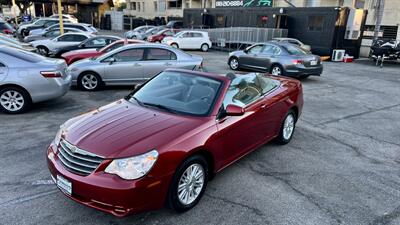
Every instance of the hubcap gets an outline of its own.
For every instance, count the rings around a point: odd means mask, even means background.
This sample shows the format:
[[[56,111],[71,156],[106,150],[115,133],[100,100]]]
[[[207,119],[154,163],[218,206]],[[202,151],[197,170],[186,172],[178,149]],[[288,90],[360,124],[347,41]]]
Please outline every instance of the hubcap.
[[[230,63],[231,68],[233,69],[237,69],[238,67],[238,63],[237,59],[232,59]]]
[[[207,51],[208,50],[208,46],[207,45],[203,45],[202,48],[203,51]]]
[[[47,51],[43,48],[39,48],[38,50],[41,55],[46,55],[47,53]]]
[[[200,194],[203,188],[204,182],[204,171],[203,167],[199,164],[194,164],[190,166],[189,166],[182,175],[179,181],[178,186],[178,198],[181,203],[185,205],[188,205],[194,202]]]
[[[92,90],[96,88],[98,84],[98,80],[96,76],[92,74],[86,74],[88,75],[84,75],[82,79],[82,84],[84,88],[88,90]]]
[[[24,104],[24,99],[22,95],[18,92],[14,90],[10,90],[5,92],[0,96],[0,103],[3,107],[9,111],[17,111],[23,108]]]
[[[272,70],[271,74],[276,76],[281,75],[281,69],[278,67],[274,67]]]
[[[291,114],[289,114],[286,118],[284,122],[283,131],[283,136],[286,140],[290,139],[293,133],[294,127],[294,116]]]

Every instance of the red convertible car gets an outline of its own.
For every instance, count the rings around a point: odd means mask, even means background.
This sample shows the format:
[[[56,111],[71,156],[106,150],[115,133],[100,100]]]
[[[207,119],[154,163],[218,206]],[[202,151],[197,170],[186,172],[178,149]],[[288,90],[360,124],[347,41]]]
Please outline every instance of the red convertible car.
[[[69,120],[62,125],[54,140],[47,149],[47,162],[52,178],[60,190],[68,197],[82,204],[119,216],[160,208],[166,204],[178,212],[189,210],[197,204],[205,191],[208,180],[215,174],[234,162],[272,139],[283,144],[290,142],[294,132],[296,122],[301,113],[303,102],[302,86],[300,82],[294,79],[268,76],[254,73],[242,75],[229,74],[226,76],[186,70],[169,69],[152,78],[123,99],[117,101]]]
[[[159,31],[157,34],[149,36],[147,39],[148,42],[152,42],[161,43],[162,40],[166,37],[175,35],[175,34],[180,31],[177,29],[166,29]]]
[[[97,57],[108,52],[127,44],[130,44],[145,43],[144,41],[132,39],[127,39],[129,40],[119,40],[112,43],[100,49],[93,48],[91,49],[86,49],[76,50],[65,53],[60,56],[66,61],[67,65],[69,65],[76,61],[81,60],[86,58]]]

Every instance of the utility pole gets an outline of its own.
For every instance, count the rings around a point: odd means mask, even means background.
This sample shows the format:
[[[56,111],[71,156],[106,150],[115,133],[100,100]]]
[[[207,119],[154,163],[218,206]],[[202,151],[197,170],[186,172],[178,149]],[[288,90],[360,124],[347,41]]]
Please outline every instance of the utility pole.
[[[63,34],[64,34],[63,20],[62,13],[62,9],[61,0],[57,0],[58,9],[59,21],[60,33]]]
[[[380,28],[383,15],[385,0],[376,0],[375,7],[374,16],[375,14],[375,24],[374,35],[373,40],[375,41],[378,39],[379,35]]]

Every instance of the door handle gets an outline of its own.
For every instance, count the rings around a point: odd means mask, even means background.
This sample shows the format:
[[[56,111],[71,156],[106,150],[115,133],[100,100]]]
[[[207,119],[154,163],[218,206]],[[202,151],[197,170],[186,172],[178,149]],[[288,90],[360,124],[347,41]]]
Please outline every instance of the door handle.
[[[142,66],[141,64],[137,63],[134,64],[135,67]]]
[[[170,66],[173,64],[168,62],[163,65]]]

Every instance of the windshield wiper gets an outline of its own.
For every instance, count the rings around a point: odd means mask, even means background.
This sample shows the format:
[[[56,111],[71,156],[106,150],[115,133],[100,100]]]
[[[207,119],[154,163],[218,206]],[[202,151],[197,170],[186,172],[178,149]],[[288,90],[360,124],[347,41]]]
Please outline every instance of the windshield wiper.
[[[178,111],[171,108],[167,107],[163,105],[152,103],[146,103],[142,102],[141,104],[146,105],[144,106],[149,106],[158,108],[172,113],[177,114],[178,114]]]
[[[144,105],[141,101],[136,98],[137,97],[132,96],[131,98],[135,100],[139,105],[143,106]]]

